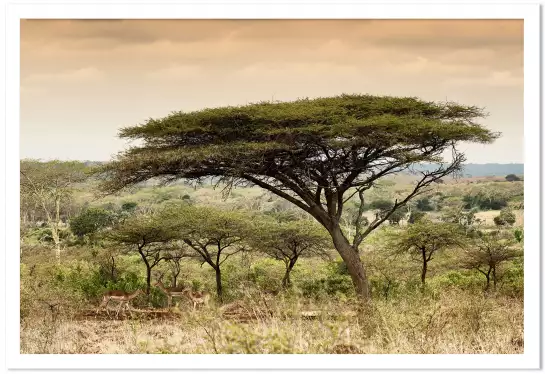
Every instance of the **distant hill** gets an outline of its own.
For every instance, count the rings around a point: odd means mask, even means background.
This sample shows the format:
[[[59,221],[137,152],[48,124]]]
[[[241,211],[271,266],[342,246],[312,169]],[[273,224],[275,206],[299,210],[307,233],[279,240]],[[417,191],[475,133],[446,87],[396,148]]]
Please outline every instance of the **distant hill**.
[[[524,176],[524,164],[517,163],[505,164],[492,163],[484,164],[477,164],[469,163],[463,165],[462,177],[491,177],[495,176],[499,177],[503,177],[509,174],[514,174],[518,176]],[[414,169],[419,170],[435,170],[437,166],[428,164],[426,165],[419,165]]]
[[[469,163],[464,165],[463,170],[463,177],[490,177],[494,176],[503,177],[509,174],[514,174],[518,176],[524,176],[524,164],[520,163],[501,164],[497,163],[477,164]],[[103,161],[93,161],[85,160],[84,163],[89,166],[96,165],[100,165],[106,163]],[[414,169],[427,170],[434,170],[436,167],[425,165],[421,165]],[[211,183],[208,179],[205,183]]]
[[[509,164],[503,164],[491,163],[489,164],[465,164],[464,167],[463,172],[465,176],[479,177],[490,176],[505,176],[509,174],[514,174],[520,176],[524,175],[524,164],[520,164],[515,163]]]

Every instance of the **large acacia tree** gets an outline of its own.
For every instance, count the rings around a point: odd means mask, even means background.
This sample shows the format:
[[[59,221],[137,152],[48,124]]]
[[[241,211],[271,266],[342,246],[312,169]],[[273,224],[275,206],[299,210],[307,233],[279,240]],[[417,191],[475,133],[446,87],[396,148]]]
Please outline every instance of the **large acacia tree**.
[[[217,177],[229,186],[253,184],[268,190],[292,203],[311,215],[327,229],[339,254],[345,262],[358,295],[365,299],[369,297],[368,281],[358,248],[364,238],[385,221],[400,207],[416,196],[427,190],[431,183],[459,170],[465,156],[455,148],[459,142],[489,143],[498,136],[474,121],[485,114],[477,107],[446,103],[425,102],[416,98],[385,97],[366,95],[342,95],[335,97],[299,100],[292,102],[272,103],[266,102],[236,107],[224,107],[185,113],[175,112],[164,118],[150,119],[145,124],[121,129],[120,137],[131,140],[140,140],[141,144],[118,155],[104,170],[108,177],[102,187],[110,192],[154,178],[168,182],[183,178],[198,181],[208,177]],[[416,163],[435,163],[435,168],[419,168],[420,177],[411,192],[394,202],[390,210],[366,225],[360,224],[364,219],[357,219],[354,238],[347,238],[340,225],[345,203],[353,196],[359,197],[362,208],[366,191],[385,176],[408,169]],[[450,149],[453,159],[448,163],[443,163],[442,155]],[[359,215],[363,218],[363,207]]]

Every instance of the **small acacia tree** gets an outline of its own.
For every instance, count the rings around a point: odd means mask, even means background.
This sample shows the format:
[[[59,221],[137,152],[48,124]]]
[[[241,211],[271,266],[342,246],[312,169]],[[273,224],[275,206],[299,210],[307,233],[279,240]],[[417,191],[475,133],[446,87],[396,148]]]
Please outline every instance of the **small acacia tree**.
[[[20,162],[20,174],[21,200],[25,201],[29,199],[40,205],[46,218],[48,227],[50,229],[55,248],[55,254],[58,262],[60,260],[61,244],[60,232],[61,222],[61,212],[63,204],[69,203],[75,185],[86,180],[88,168],[82,162],[66,162],[55,160],[54,161],[42,162],[35,160],[25,159]]]
[[[299,220],[293,221],[280,222],[273,220],[263,220],[254,226],[254,232],[251,239],[254,249],[259,250],[274,259],[281,261],[285,264],[285,274],[282,281],[282,287],[287,288],[291,285],[290,274],[296,263],[299,258],[305,256],[320,256],[324,258],[329,258],[328,254],[328,250],[331,246],[331,239],[323,229],[312,222]]]
[[[216,276],[216,287],[218,298],[223,303],[223,291],[221,273],[221,266],[228,258],[237,253],[248,249],[246,241],[250,234],[250,228],[248,219],[243,213],[221,210],[209,207],[190,206],[186,204],[171,204],[163,214],[164,220],[177,222],[178,237],[193,250],[198,254],[199,258],[213,268]]]
[[[516,247],[516,239],[512,236],[510,232],[494,231],[486,233],[478,231],[476,237],[471,246],[466,249],[462,261],[462,267],[469,269],[475,269],[486,277],[486,284],[485,291],[489,290],[491,279],[495,290],[498,278],[498,269],[501,264],[505,262],[522,256],[523,252]]]
[[[463,233],[458,225],[446,223],[436,223],[423,219],[413,224],[408,226],[408,228],[400,233],[398,237],[394,239],[394,244],[397,252],[404,253],[408,253],[417,261],[421,262],[421,279],[422,287],[425,286],[426,277],[428,269],[428,264],[434,257],[437,252],[453,246],[463,247],[464,243],[464,237]]]
[[[149,295],[151,287],[151,279],[152,269],[156,267],[161,261],[166,259],[165,252],[170,253],[175,249],[176,244],[179,234],[177,226],[167,220],[159,212],[154,214],[138,215],[134,215],[126,219],[114,227],[112,231],[108,232],[106,236],[109,240],[127,247],[132,250],[136,250],[139,254],[146,267],[146,293]]]
[[[178,280],[181,270],[181,259],[186,258],[192,257],[189,252],[189,247],[182,242],[179,246],[166,250],[163,256],[169,267],[172,278],[172,287],[177,287]]]
[[[457,149],[458,142],[490,143],[498,136],[474,122],[485,115],[480,108],[452,103],[434,103],[412,98],[385,97],[366,95],[343,95],[334,97],[298,100],[293,102],[273,103],[266,102],[237,107],[216,108],[187,113],[177,112],[160,119],[151,119],[142,125],[123,129],[120,134],[123,138],[142,141],[142,145],[133,147],[105,166],[103,170],[105,178],[102,188],[110,192],[154,178],[159,178],[166,182],[184,178],[196,181],[209,177],[217,177],[229,187],[250,184],[259,186],[285,199],[314,217],[330,234],[335,248],[342,258],[352,279],[357,295],[367,300],[369,296],[368,281],[359,250],[360,243],[397,210],[413,198],[425,192],[432,183],[459,170],[465,158]],[[396,200],[390,210],[363,227],[357,226],[353,238],[348,239],[340,225],[344,206],[351,196],[358,196],[363,206],[365,192],[383,177],[405,170],[418,163],[426,163],[436,165],[423,171],[414,171],[421,175],[406,196]],[[453,159],[445,164],[442,155],[449,149]]]

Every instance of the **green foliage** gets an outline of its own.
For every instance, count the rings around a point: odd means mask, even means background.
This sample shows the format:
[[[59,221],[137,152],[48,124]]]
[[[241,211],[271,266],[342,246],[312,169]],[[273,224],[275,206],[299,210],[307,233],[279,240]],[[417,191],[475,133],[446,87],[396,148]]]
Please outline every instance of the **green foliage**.
[[[502,209],[499,216],[494,217],[494,223],[498,226],[508,226],[506,225],[512,226],[516,221],[516,217],[515,213],[508,209]]]
[[[130,201],[128,202],[124,202],[121,207],[121,210],[125,212],[132,212],[137,208],[138,204],[138,203]]]
[[[169,220],[158,213],[152,213],[150,214],[141,214],[132,216],[114,226],[113,230],[107,233],[107,238],[116,243],[128,246],[135,249],[141,244],[146,245],[159,245],[167,243],[179,237],[177,221],[173,220]]]
[[[345,265],[343,261],[336,261],[326,264],[324,271],[319,273],[319,276],[309,276],[297,282],[297,284],[305,297],[323,298],[329,296],[334,296],[342,298],[349,297],[354,295],[354,291],[352,282]]]
[[[472,245],[465,249],[464,256],[460,262],[461,266],[468,269],[475,269],[486,277],[486,288],[489,288],[491,279],[497,285],[499,267],[508,261],[523,257],[523,252],[517,247],[516,242],[511,233],[506,231],[497,231],[485,232],[479,231],[477,236],[474,240]]]
[[[393,205],[393,204],[390,200],[384,199],[379,199],[371,202],[368,206],[369,209],[382,211],[386,211],[390,209]]]
[[[259,289],[270,291],[274,291],[280,289],[282,280],[285,270],[283,265],[271,258],[264,258],[262,259],[258,259],[251,267],[251,272],[249,275],[250,280],[256,284]]]
[[[437,223],[424,219],[407,227],[407,229],[399,232],[392,238],[394,245],[391,246],[400,252],[405,252],[414,253],[416,257],[420,257],[423,250],[427,255],[431,255],[437,251],[454,246],[460,247],[464,245],[464,236],[458,225],[447,223]]]
[[[519,181],[521,180],[517,175],[513,174],[508,174],[505,178],[506,180],[510,182]]]
[[[284,261],[288,261],[291,259],[296,259],[301,256],[327,256],[327,251],[331,246],[331,238],[324,229],[313,221],[287,221],[281,222],[274,220],[262,220],[254,224],[251,240],[253,247],[258,250],[277,260]]]
[[[523,189],[523,183],[519,182],[507,183],[493,182],[491,183],[484,183],[475,185],[464,195],[463,200],[465,205],[464,208],[467,209],[475,208],[483,210],[499,210],[505,208],[511,201],[520,200],[522,203]]]
[[[516,229],[514,230],[514,234],[515,240],[519,243],[521,243],[523,241],[524,237],[524,230],[522,229]]]
[[[112,213],[101,208],[88,208],[70,220],[70,229],[76,236],[81,237],[88,235],[95,234],[101,230],[111,225],[114,221],[114,217]]]
[[[26,232],[25,237],[27,239],[31,242],[37,242],[43,244],[50,244],[54,243],[51,229],[47,227],[42,227],[40,228],[34,228],[30,229]],[[65,240],[70,238],[70,231],[62,229],[58,233],[61,240]]]
[[[442,217],[443,221],[448,223],[457,224],[463,227],[467,230],[469,229],[475,224],[481,222],[477,219],[476,214],[479,211],[475,208],[468,210],[458,204],[456,204],[444,209]]]
[[[426,197],[423,198],[416,201],[416,208],[421,211],[423,212],[432,211],[435,209],[431,202],[430,198]]]
[[[421,211],[416,210],[412,210],[410,215],[408,219],[408,223],[413,224],[425,219],[426,215],[426,213]]]
[[[514,259],[511,263],[507,263],[501,275],[501,284],[502,292],[509,295],[518,297],[522,297],[524,293],[524,268],[522,258],[518,258]]]
[[[374,210],[377,210],[378,215],[382,218],[392,210],[394,206],[394,202],[384,199],[380,199],[372,202],[368,207]],[[395,225],[399,224],[401,220],[405,218],[408,212],[408,208],[405,206],[401,206],[394,211],[388,218],[389,223]]]
[[[428,286],[435,287],[439,289],[451,288],[466,289],[464,290],[473,289],[479,289],[482,283],[482,279],[478,275],[473,272],[464,271],[456,270],[450,270],[432,279],[428,282]]]
[[[394,252],[401,253],[407,253],[416,261],[422,263],[421,276],[421,282],[424,287],[427,274],[428,263],[435,258],[437,252],[454,247],[463,247],[465,244],[465,237],[459,225],[447,223],[435,223],[428,220],[420,220],[419,222],[409,225],[407,229],[400,232],[391,239]]]

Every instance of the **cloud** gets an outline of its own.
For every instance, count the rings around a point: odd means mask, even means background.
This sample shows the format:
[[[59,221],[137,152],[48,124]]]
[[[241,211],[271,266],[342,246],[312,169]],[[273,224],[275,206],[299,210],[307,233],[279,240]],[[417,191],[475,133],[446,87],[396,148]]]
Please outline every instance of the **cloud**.
[[[172,65],[165,68],[154,70],[146,74],[146,77],[153,80],[185,80],[199,78],[203,75],[205,71],[201,66],[193,65]]]
[[[84,68],[57,73],[52,73],[48,74],[40,73],[28,75],[23,79],[23,83],[32,85],[37,84],[60,83],[78,83],[95,81],[103,79],[105,75],[102,71],[94,67],[86,67]]]
[[[413,20],[21,20],[21,40],[41,43],[62,42],[66,48],[114,48],[118,45],[129,44],[148,44],[160,41],[166,41],[186,43],[216,40],[226,40],[247,42],[280,41],[286,44],[307,45],[318,45],[333,39],[341,39],[350,45],[359,46],[365,45],[394,46],[401,48],[410,48],[414,46],[440,48],[453,46],[471,48],[494,45],[508,45],[521,46],[523,41],[523,20]]]
[[[516,76],[510,71],[492,71],[487,75],[480,77],[474,77],[470,78],[466,77],[462,77],[450,78],[445,81],[445,85],[450,86],[476,86],[499,87],[522,87],[524,82],[523,80],[523,76]]]

